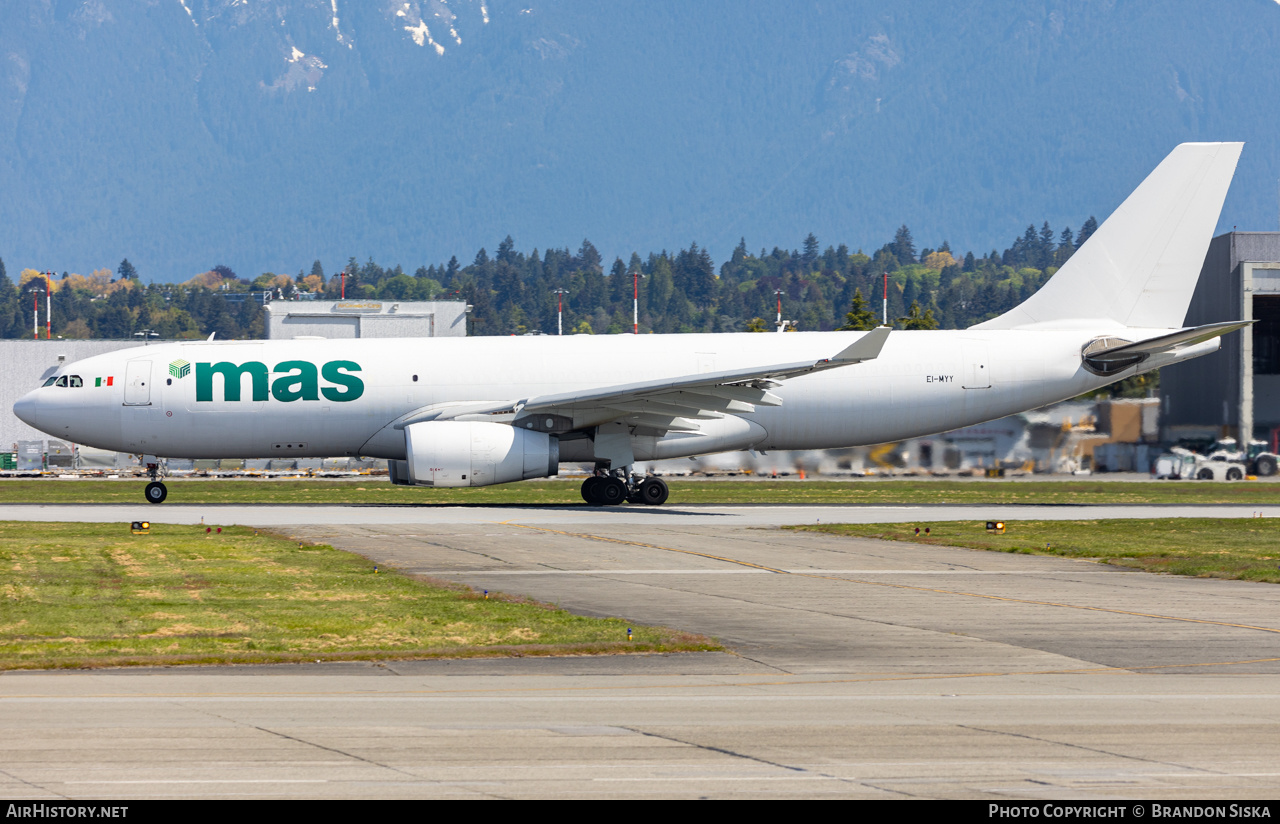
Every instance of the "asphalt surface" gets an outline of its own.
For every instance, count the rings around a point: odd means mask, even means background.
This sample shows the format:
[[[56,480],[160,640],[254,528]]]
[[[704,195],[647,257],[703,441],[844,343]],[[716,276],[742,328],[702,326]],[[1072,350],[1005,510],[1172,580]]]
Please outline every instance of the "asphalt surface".
[[[0,674],[0,796],[21,798],[746,797],[981,798],[995,800],[1276,797],[1280,779],[1280,588],[1264,584],[1152,575],[1072,560],[870,541],[768,528],[818,513],[833,520],[913,520],[925,509],[874,507],[685,507],[645,521],[625,508],[219,507],[217,521],[272,525],[297,538],[326,542],[402,569],[554,602],[579,612],[678,627],[717,637],[730,653],[147,670]],[[971,520],[1011,515],[964,507]],[[1115,507],[1133,517],[1151,517],[1152,507]],[[1017,507],[1026,510],[1079,512],[1077,507]],[[107,520],[100,513],[78,508],[83,520]]]

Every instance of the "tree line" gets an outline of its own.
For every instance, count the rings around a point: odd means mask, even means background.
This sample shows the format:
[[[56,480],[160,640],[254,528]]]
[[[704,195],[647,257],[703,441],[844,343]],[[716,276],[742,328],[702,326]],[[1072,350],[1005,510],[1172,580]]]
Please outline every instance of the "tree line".
[[[508,235],[491,255],[483,247],[466,266],[455,257],[407,272],[399,265],[385,269],[372,259],[359,263],[353,256],[337,271],[327,272],[319,260],[294,275],[267,272],[248,280],[221,264],[182,283],[144,283],[127,258],[114,270],[46,275],[24,268],[15,283],[0,259],[0,337],[19,338],[33,334],[33,301],[40,303],[41,337],[46,319],[44,289],[52,289],[52,333],[65,338],[203,338],[214,332],[223,339],[264,337],[263,292],[275,300],[317,299],[420,300],[463,300],[471,305],[471,335],[554,334],[557,329],[557,307],[562,297],[565,333],[605,334],[631,332],[636,283],[641,333],[773,331],[779,299],[788,330],[866,329],[880,322],[884,279],[888,275],[888,318],[899,328],[963,328],[1003,313],[1034,293],[1098,227],[1092,217],[1078,231],[1031,225],[1003,251],[957,254],[945,241],[936,248],[917,248],[910,229],[902,225],[892,240],[869,254],[842,244],[823,246],[812,233],[795,249],[749,250],[744,239],[718,268],[706,249],[693,242],[686,248],[618,258],[608,265],[589,239],[577,249],[518,250]]]

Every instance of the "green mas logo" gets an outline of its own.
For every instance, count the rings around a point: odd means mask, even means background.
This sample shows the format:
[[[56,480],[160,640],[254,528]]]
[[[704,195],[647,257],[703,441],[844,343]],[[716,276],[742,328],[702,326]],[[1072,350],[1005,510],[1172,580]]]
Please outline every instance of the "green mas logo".
[[[172,377],[181,379],[191,373],[191,363],[180,359],[173,362],[169,365],[169,372]]]
[[[195,371],[196,403],[213,402],[215,398],[215,385],[221,384],[221,400],[225,402],[240,402],[247,390],[254,403],[271,399],[282,402],[325,400],[340,403],[355,401],[363,395],[365,384],[355,373],[362,371],[357,363],[345,360],[331,361],[319,367],[307,361],[293,360],[277,364],[271,369],[262,362],[233,363],[229,362],[197,363]]]

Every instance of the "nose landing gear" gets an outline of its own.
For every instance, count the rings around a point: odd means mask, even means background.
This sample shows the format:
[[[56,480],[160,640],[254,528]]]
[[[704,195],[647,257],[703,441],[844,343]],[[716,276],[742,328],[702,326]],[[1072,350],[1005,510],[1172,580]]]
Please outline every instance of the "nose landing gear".
[[[167,489],[166,485],[158,480],[159,474],[159,465],[151,462],[147,465],[148,474],[151,480],[147,485],[145,489],[145,498],[149,503],[158,504],[163,502],[167,496]]]
[[[654,476],[640,478],[632,476],[624,470],[619,474],[608,473],[589,476],[582,484],[581,494],[585,502],[590,504],[611,506],[620,504],[624,502],[654,506],[664,504],[669,496],[669,489],[664,481]]]

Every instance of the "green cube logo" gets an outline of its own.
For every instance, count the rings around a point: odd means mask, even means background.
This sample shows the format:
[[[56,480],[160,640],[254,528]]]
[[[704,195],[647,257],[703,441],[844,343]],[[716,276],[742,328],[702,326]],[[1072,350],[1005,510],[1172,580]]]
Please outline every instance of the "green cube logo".
[[[180,359],[173,362],[169,365],[169,371],[170,375],[176,378],[182,378],[190,374],[191,366],[189,362]]]

